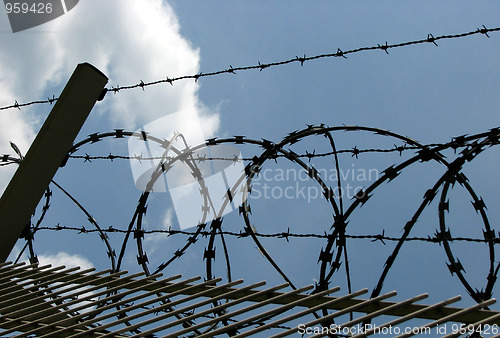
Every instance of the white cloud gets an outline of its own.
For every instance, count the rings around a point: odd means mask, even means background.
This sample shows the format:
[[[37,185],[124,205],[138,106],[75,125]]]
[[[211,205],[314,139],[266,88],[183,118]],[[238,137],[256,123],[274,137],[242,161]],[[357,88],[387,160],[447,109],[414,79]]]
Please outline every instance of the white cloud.
[[[89,260],[82,256],[74,254],[70,254],[65,252],[58,252],[57,254],[51,255],[37,255],[40,265],[50,264],[55,267],[63,265],[67,267],[72,267],[79,266],[82,270],[89,269],[94,267],[92,263]]]
[[[45,265],[49,264],[54,267],[65,266],[69,268],[72,267],[80,267],[82,270],[94,268],[93,263],[86,258],[80,255],[67,253],[62,251],[55,254],[45,254],[37,255],[38,260],[40,265]],[[14,261],[19,254],[22,247],[21,243],[18,242],[12,251],[9,257],[8,261]],[[24,261],[28,262],[28,257],[26,251],[21,256],[20,261]]]
[[[179,34],[180,27],[172,8],[160,0],[137,1],[133,0],[120,0],[106,1],[92,0],[80,3],[74,10],[67,14],[71,18],[52,21],[49,25],[57,32],[68,32],[58,35],[56,48],[61,56],[60,62],[68,73],[78,62],[89,61],[104,72],[110,79],[110,86],[138,83],[141,79],[146,82],[163,78],[195,73],[199,72],[199,53]],[[166,114],[187,108],[200,106],[196,94],[198,86],[191,81],[182,81],[172,86],[168,85],[146,88],[144,94],[140,89],[119,94],[111,100],[111,113],[116,122],[125,123],[127,127],[142,125]]]
[[[18,157],[10,146],[9,141],[15,143],[25,156],[30,140],[34,138],[34,133],[32,125],[26,118],[26,117],[16,111],[10,111],[8,112],[0,112],[0,154],[8,154],[14,157]],[[17,168],[17,164],[8,164],[10,165],[0,167],[0,194],[3,192],[14,172]],[[0,105],[6,101],[0,100]]]
[[[94,268],[93,264],[89,260],[82,256],[73,254],[69,254],[65,252],[58,252],[57,254],[51,255],[41,255],[37,256],[40,264],[41,265],[51,264],[53,267],[66,266],[67,268],[76,267],[80,267],[80,270],[84,270]],[[85,313],[85,312],[93,310],[95,307],[92,302],[86,301],[81,301],[83,302],[70,306],[71,310],[84,305],[88,307],[80,310],[80,313]],[[94,292],[84,292],[90,287],[84,287],[79,290],[78,298],[90,297],[94,295]],[[71,286],[66,286],[62,289],[70,287]],[[60,283],[54,283],[57,285]]]
[[[171,228],[174,222],[174,212],[173,208],[167,208],[163,219],[162,229],[167,229]]]
[[[9,154],[17,158],[9,143],[10,141],[16,144],[19,148],[25,154],[29,146],[30,142],[34,137],[35,133],[33,129],[33,121],[31,115],[27,115],[22,111],[13,108],[12,110],[0,111],[0,154]],[[12,86],[14,83],[11,72],[0,62],[0,106],[7,106],[12,105],[16,101],[14,93],[16,89]],[[2,193],[18,165],[13,164],[6,166],[0,167],[0,193]],[[0,55],[3,53],[0,50]]]
[[[14,34],[7,33],[7,17],[0,15],[0,28],[5,29],[0,36],[3,46],[0,52],[0,106],[10,105],[16,100],[23,102],[45,98],[53,93],[57,95],[78,63],[90,62],[110,78],[109,86],[136,84],[141,80],[145,82],[199,72],[199,53],[180,33],[180,25],[171,7],[162,0],[139,1],[135,0],[83,0],[72,10],[63,16],[48,23],[26,31]],[[139,89],[124,91],[117,94],[108,93],[106,99],[100,104],[103,121],[110,122],[114,128],[136,129],[160,117],[185,109],[197,109],[205,137],[212,136],[218,127],[219,121],[217,114],[209,113],[197,97],[198,85],[192,81],[176,81],[173,86],[167,84],[145,88],[144,92]],[[51,106],[37,107],[0,112],[0,153],[12,153],[8,141],[13,140],[25,153],[40,124],[33,121],[34,112],[48,112]],[[8,178],[0,179],[0,189]],[[2,168],[0,175],[7,176]]]
[[[157,233],[159,234],[145,236],[144,243],[147,248],[147,253],[150,258],[153,258],[155,253],[167,246],[164,244],[172,238],[165,234]],[[165,230],[169,230],[173,226],[175,213],[172,207],[166,208],[160,224],[154,224],[152,228],[157,229]],[[145,220],[146,227],[150,226]]]

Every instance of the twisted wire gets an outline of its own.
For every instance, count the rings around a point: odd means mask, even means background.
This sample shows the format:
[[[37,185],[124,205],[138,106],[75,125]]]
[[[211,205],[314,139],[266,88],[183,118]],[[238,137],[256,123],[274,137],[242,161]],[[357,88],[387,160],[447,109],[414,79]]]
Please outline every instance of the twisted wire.
[[[236,67],[230,66],[226,69],[210,72],[179,76],[170,78],[170,77],[149,82],[145,82],[141,79],[137,84],[122,86],[117,85],[110,88],[106,88],[104,92],[109,92],[117,93],[123,90],[137,89],[139,88],[143,90],[147,87],[163,84],[168,84],[173,85],[175,82],[188,79],[196,81],[201,78],[210,77],[226,74],[236,74],[240,72],[252,70],[262,70],[274,67],[297,63],[303,66],[305,62],[328,58],[347,58],[347,55],[363,52],[380,50],[388,54],[390,49],[398,48],[416,45],[431,44],[438,46],[436,42],[442,40],[447,40],[461,38],[481,34],[489,38],[489,33],[500,31],[500,27],[487,28],[483,24],[482,27],[472,31],[455,34],[442,35],[434,37],[430,32],[425,39],[415,40],[392,44],[385,43],[342,51],[339,47],[335,53],[327,53],[310,56],[295,57],[285,60],[267,63],[263,63],[259,62],[255,65]],[[51,104],[59,99],[53,95],[52,98],[47,98],[47,100],[38,100],[24,103],[20,103],[16,100],[14,104],[2,107],[0,107],[0,110],[16,109],[20,110],[23,107],[40,104]]]
[[[401,156],[403,152],[420,149],[420,146],[412,146],[405,144],[401,145],[395,145],[391,148],[374,148],[358,149],[356,146],[351,149],[342,149],[333,151],[316,153],[316,151],[309,152],[307,151],[303,154],[296,154],[296,158],[307,158],[309,161],[315,158],[327,157],[341,154],[350,153],[352,157],[358,158],[359,154],[374,153],[399,153]],[[172,158],[169,156],[144,156],[141,154],[132,156],[126,155],[109,154],[104,156],[90,155],[86,153],[83,155],[70,155],[69,158],[74,159],[80,159],[90,163],[94,160],[108,160],[112,162],[116,159],[126,160],[147,161],[153,161]],[[192,160],[200,162],[209,161],[233,161],[237,162],[250,161],[254,158],[247,157],[236,158],[205,156],[198,156]],[[424,147],[441,147],[458,149],[468,146],[468,141],[464,138],[463,143],[458,143],[455,139],[446,143],[433,143],[421,145]],[[276,153],[275,158],[286,158],[286,155]],[[14,157],[11,161],[15,161]]]
[[[40,231],[74,231],[80,234],[98,233],[106,248],[107,255],[113,271],[119,271],[133,236],[137,249],[137,262],[148,275],[152,276],[168,268],[171,263],[179,259],[201,238],[207,238],[204,254],[206,279],[215,278],[216,239],[222,244],[228,281],[232,279],[229,249],[224,236],[242,239],[251,239],[279,276],[294,288],[293,279],[268,251],[262,242],[262,238],[289,239],[317,239],[325,242],[318,252],[319,276],[314,293],[327,289],[333,277],[343,264],[349,290],[351,283],[346,239],[368,240],[381,243],[394,242],[395,246],[386,261],[370,297],[377,297],[381,292],[384,284],[405,243],[414,241],[438,244],[445,250],[449,272],[457,278],[474,301],[479,302],[491,298],[500,267],[495,254],[495,245],[500,242],[500,234],[494,230],[486,212],[486,204],[473,188],[468,179],[462,171],[467,164],[489,149],[500,143],[500,128],[494,128],[482,133],[454,137],[450,142],[422,144],[408,137],[382,129],[359,126],[345,126],[329,127],[322,124],[318,126],[308,125],[305,129],[293,131],[276,143],[264,139],[258,140],[242,136],[237,136],[220,139],[213,138],[195,147],[174,148],[173,142],[142,132],[131,132],[119,129],[106,133],[95,133],[75,144],[64,161],[82,159],[90,164],[93,160],[153,160],[159,161],[146,186],[150,188],[175,165],[180,163],[188,166],[194,179],[198,182],[203,200],[201,221],[194,232],[169,229],[146,229],[144,220],[150,192],[141,193],[127,229],[103,228],[77,200],[56,183],[52,183],[74,202],[87,217],[91,227],[42,226],[45,214],[49,207],[51,191],[47,190],[42,213],[37,222],[28,226],[23,234],[30,261],[37,261],[34,244],[34,235]],[[253,224],[249,196],[252,191],[252,184],[266,162],[282,159],[305,170],[312,182],[320,187],[323,193],[322,198],[332,210],[333,224],[322,233],[296,233],[288,231],[264,234],[257,231]],[[386,236],[384,230],[378,234],[365,234],[355,235],[347,233],[349,220],[352,214],[370,200],[381,185],[396,180],[403,171],[416,163],[434,162],[444,168],[445,172],[426,192],[411,218],[405,223],[400,237]],[[374,153],[399,153],[400,157],[407,152],[414,152],[407,158],[386,168],[378,179],[366,188],[358,192],[350,202],[342,195],[336,195],[311,162],[315,158],[331,158],[338,173],[340,169],[339,154],[348,154],[357,159],[361,154]],[[281,61],[226,69],[213,72],[169,78],[148,82],[141,81],[134,85],[110,87],[104,90],[116,93],[120,91],[146,87],[190,79],[197,81],[201,78],[252,70],[260,70],[295,63],[301,63],[326,58],[344,58],[353,53],[380,50],[386,53],[391,49],[414,45],[431,43],[437,46],[437,41],[482,34],[489,38],[489,33],[499,31],[500,27],[489,29],[484,26],[474,31],[451,35],[434,36],[429,33],[426,39],[365,47],[308,57],[304,56]],[[480,219],[480,225],[484,238],[452,236],[446,216],[449,211],[449,191],[457,182],[472,199],[472,207]],[[199,163],[212,160],[247,162],[244,172],[223,198],[223,204],[217,209],[205,184]],[[145,142],[154,142],[165,149],[162,157],[127,156],[111,154],[105,156],[77,155],[79,151],[106,138],[124,139],[134,137]],[[488,251],[488,270],[485,287],[478,289],[466,278],[464,267],[452,247],[453,242],[485,243]],[[161,264],[151,271],[144,238],[155,234],[184,235],[188,237],[170,257],[166,257]],[[334,133],[338,132],[369,133],[397,141],[393,148],[364,148],[336,149]],[[235,158],[196,156],[196,152],[205,148],[225,144],[243,144],[258,147],[254,157]],[[245,224],[239,232],[223,230],[223,211],[243,184],[243,198],[239,212]],[[432,235],[425,237],[410,236],[423,213],[435,200],[439,200],[438,205],[439,229]],[[330,151],[316,153],[316,149],[299,154],[290,149],[291,145],[318,136],[326,138]],[[111,233],[124,234],[118,258],[108,237]],[[58,99],[53,96],[45,100],[28,102],[0,108],[4,110],[39,104],[54,103]],[[0,159],[0,166],[19,164],[22,158],[4,154]],[[442,152],[451,149],[457,157],[449,162]],[[172,311],[168,298],[162,297],[162,310]],[[342,181],[337,176],[335,188],[342,192]],[[177,319],[190,315],[178,313]],[[126,323],[134,333],[133,325]],[[210,220],[209,213],[217,216]],[[216,323],[205,332],[214,329]],[[212,306],[219,306],[218,300]],[[185,325],[193,325],[190,320]]]
[[[158,166],[158,169],[150,181],[154,181],[177,161],[191,163],[193,171],[196,171],[196,161],[200,160],[193,156],[196,150],[207,146],[226,143],[240,144],[244,143],[257,145],[266,151],[259,157],[253,157],[246,168],[260,166],[267,160],[279,157],[286,158],[302,166],[311,178],[317,181],[323,189],[325,197],[333,206],[335,223],[332,227],[334,232],[322,234],[295,234],[291,233],[259,234],[253,231],[249,214],[250,207],[245,205],[239,208],[245,219],[246,226],[243,232],[229,232],[221,230],[222,219],[211,223],[211,231],[205,230],[207,224],[202,222],[195,232],[189,232],[174,230],[144,230],[141,224],[146,208],[148,194],[144,193],[139,200],[136,215],[126,231],[112,228],[108,228],[102,231],[133,234],[139,249],[138,262],[148,271],[148,259],[142,243],[144,236],[151,233],[184,234],[189,236],[185,245],[178,249],[171,258],[158,266],[155,273],[164,269],[174,261],[182,256],[191,245],[197,241],[200,236],[211,237],[203,258],[207,260],[207,277],[212,277],[212,262],[215,258],[214,239],[216,235],[223,236],[253,237],[253,241],[260,244],[258,238],[276,237],[289,238],[328,238],[327,246],[321,250],[319,262],[322,262],[323,272],[320,279],[325,284],[339,267],[342,256],[345,240],[339,240],[338,236],[347,219],[356,207],[365,203],[371,195],[368,195],[384,182],[394,180],[403,169],[415,163],[433,160],[450,166],[438,152],[451,148],[455,153],[459,149],[467,150],[483,138],[488,146],[496,145],[499,129],[495,128],[483,133],[459,136],[446,143],[435,143],[423,145],[409,138],[387,131],[375,128],[351,126],[327,127],[322,126],[308,126],[305,130],[292,132],[277,144],[267,140],[253,140],[240,136],[224,139],[208,139],[205,144],[190,149],[188,158],[185,151],[176,150],[178,156],[164,157],[165,162]],[[363,152],[403,152],[419,149],[416,155],[397,166],[391,166],[384,170],[382,177],[365,191],[365,195],[355,199],[354,203],[342,214],[329,187],[319,178],[318,171],[299,159],[324,156],[325,153],[314,153],[298,154],[284,149],[285,145],[295,143],[307,137],[326,134],[340,130],[354,132],[364,131],[387,137],[392,137],[402,141],[403,145],[388,149],[354,149],[335,150],[327,153],[333,154],[350,152],[353,157]],[[355,235],[343,234],[346,239],[359,239],[363,238],[381,242],[388,241],[397,241],[401,243],[415,241],[442,243],[455,241],[484,242],[496,245],[498,241],[494,235],[484,239],[460,237],[453,238],[449,236],[444,237],[439,230],[434,236],[422,237],[410,237],[406,235],[401,238],[387,236],[383,234],[371,235]],[[145,141],[153,141],[166,146],[164,139],[118,129],[112,132],[92,134],[86,139],[76,144],[67,159],[79,158],[75,153],[87,144],[94,144],[106,138],[114,138],[137,137]],[[422,204],[419,213],[429,204],[433,195],[431,190]],[[246,177],[250,179],[259,171],[247,170]],[[388,259],[389,267],[397,255],[398,250]],[[409,224],[414,225],[419,217],[414,217]],[[89,232],[84,228],[72,228],[82,232]],[[405,226],[406,231],[411,231],[412,226]],[[64,227],[55,227],[55,231],[65,229]],[[486,230],[489,234],[492,230],[488,225]],[[126,247],[125,241],[121,251],[124,252]],[[206,196],[206,206],[211,197]],[[280,269],[275,262],[277,270]],[[137,226],[133,228],[135,221]]]
[[[325,242],[319,251],[319,278],[314,292],[318,292],[328,287],[331,280],[349,258],[347,254],[347,240],[368,240],[383,244],[396,243],[388,257],[370,297],[375,297],[379,294],[386,279],[404,244],[410,242],[425,242],[442,246],[448,260],[447,266],[453,276],[457,277],[473,299],[478,302],[491,297],[500,267],[496,262],[495,247],[500,241],[500,233],[493,229],[486,213],[486,204],[473,188],[462,170],[466,164],[474,160],[485,151],[500,144],[500,128],[494,128],[481,133],[453,137],[450,142],[422,144],[408,137],[383,129],[359,126],[339,126],[335,127],[309,125],[305,129],[293,131],[277,143],[264,139],[258,140],[240,136],[219,139],[213,138],[197,146],[182,149],[174,147],[172,142],[143,132],[133,132],[119,129],[109,132],[92,134],[74,145],[68,153],[66,161],[83,160],[90,163],[92,159],[114,160],[110,156],[102,157],[77,154],[85,149],[106,139],[123,140],[131,138],[146,142],[153,142],[166,149],[163,157],[150,157],[158,161],[147,185],[151,187],[176,164],[188,165],[192,175],[200,185],[204,212],[201,223],[193,231],[145,228],[144,224],[150,192],[141,193],[131,221],[126,228],[110,226],[102,228],[82,206],[81,210],[88,216],[90,228],[84,225],[79,227],[63,226],[42,226],[40,221],[30,227],[26,240],[31,247],[36,234],[40,231],[71,231],[80,234],[97,233],[105,243],[113,271],[120,271],[124,255],[133,237],[137,248],[137,262],[148,275],[153,275],[166,269],[185,254],[193,244],[205,237],[207,241],[203,256],[207,279],[215,278],[216,238],[220,239],[226,264],[227,279],[231,281],[230,253],[224,238],[251,239],[277,273],[295,289],[292,278],[267,250],[261,239],[268,238],[291,240],[317,239]],[[288,161],[304,170],[309,178],[320,187],[323,193],[322,199],[332,208],[333,223],[321,233],[298,233],[289,231],[270,233],[257,232],[251,217],[250,199],[246,198],[252,191],[252,182],[266,163],[278,158]],[[377,234],[350,234],[347,225],[352,214],[361,206],[368,203],[382,183],[394,182],[404,170],[419,163],[434,162],[444,167],[444,173],[425,194],[409,221],[405,224],[399,237],[386,235],[384,230]],[[320,173],[310,161],[315,158],[330,157],[336,170],[340,170],[341,161],[337,154],[350,154],[355,161],[364,153],[386,153],[399,154],[400,163],[394,163],[381,172],[380,177],[350,200],[335,195],[332,188],[322,178]],[[203,158],[195,156],[199,150],[225,144],[257,146],[259,155],[240,159],[245,163],[245,170],[224,198],[224,202],[219,209],[215,208],[202,176],[198,163],[208,160],[234,160],[226,157]],[[456,183],[463,187],[471,198],[473,209],[480,216],[484,238],[452,236],[444,215],[449,211],[448,191]],[[489,253],[489,265],[485,287],[475,289],[464,274],[464,268],[450,244],[459,242],[486,243]],[[183,235],[188,238],[174,243],[179,246],[173,255],[165,258],[161,264],[151,270],[144,239],[155,234]],[[334,140],[337,132],[368,133],[387,139],[397,140],[395,147],[362,149],[355,147],[348,149],[336,149]],[[239,212],[245,223],[241,231],[228,231],[224,229],[222,211],[242,184],[244,196]],[[434,234],[426,236],[410,236],[424,211],[441,191],[438,205],[439,227]],[[290,146],[319,136],[328,141],[331,151],[295,153]],[[121,234],[124,238],[117,259],[108,236],[112,234]],[[2,163],[18,163],[20,159],[4,154]],[[443,155],[443,151],[451,151],[456,158],[451,162]],[[168,311],[172,309],[166,297],[162,306]],[[36,259],[34,247],[29,254],[31,259]],[[207,217],[209,209],[215,216],[214,220]],[[346,266],[346,280],[350,283],[349,270]],[[50,194],[47,194],[45,204],[48,209]],[[136,160],[139,156],[129,156],[127,160]],[[338,179],[334,183],[338,189],[341,184]],[[182,318],[188,314],[177,314]],[[401,157],[403,153],[410,156]],[[214,306],[221,305],[215,301]]]
[[[293,233],[288,230],[287,232],[267,233],[255,232],[256,237],[283,239],[287,241],[291,238],[307,238],[326,239],[330,236],[325,233]],[[344,234],[347,239],[369,239],[374,242],[379,242],[385,246],[385,241],[392,242],[400,241],[400,237],[387,236],[384,229],[381,234],[372,234],[360,235]],[[100,231],[96,229],[88,229],[84,226],[76,227],[56,225],[52,226],[39,227],[33,232],[46,231],[72,231],[81,234],[90,234]],[[142,235],[162,234],[170,236],[177,235],[193,236],[197,232],[172,229],[155,229],[153,228],[148,230],[144,229],[140,231]],[[445,239],[450,242],[458,242],[491,243],[500,244],[500,237],[486,238],[456,237],[450,237]],[[445,240],[437,231],[433,236],[421,237],[409,237],[405,238],[405,242],[416,242],[443,243]],[[234,237],[240,239],[248,238],[249,234],[243,230],[238,232],[221,230],[218,234]],[[121,229],[110,226],[107,228],[103,228],[102,231],[108,233],[113,233],[126,234],[127,230]],[[197,234],[203,237],[207,237],[211,235],[212,231],[202,231]],[[500,236],[500,231],[496,235]]]

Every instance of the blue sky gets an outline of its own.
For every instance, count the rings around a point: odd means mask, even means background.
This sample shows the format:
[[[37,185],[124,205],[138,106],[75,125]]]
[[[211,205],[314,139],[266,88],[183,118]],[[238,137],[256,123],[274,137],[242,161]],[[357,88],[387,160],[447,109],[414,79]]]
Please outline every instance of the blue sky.
[[[110,77],[108,88],[187,75],[284,60],[370,46],[425,39],[430,32],[435,36],[473,31],[481,27],[498,28],[499,2],[418,2],[252,1],[124,1],[84,1],[63,17],[26,32],[11,34],[6,15],[0,15],[2,49],[0,53],[0,106],[40,99],[59,94],[77,63],[90,62]],[[89,134],[123,128],[133,131],[159,118],[184,109],[195,110],[205,137],[243,135],[253,139],[267,139],[277,142],[294,130],[306,128],[307,124],[360,125],[390,130],[427,144],[447,142],[455,136],[482,132],[499,125],[499,33],[493,32],[489,39],[483,35],[439,41],[437,46],[425,44],[392,49],[387,54],[380,50],[356,53],[344,58],[328,58],[268,68],[261,71],[252,70],[190,80],[109,94],[95,108],[76,140],[82,140]],[[72,159],[54,177],[86,207],[102,227],[127,228],[141,193],[135,186],[129,162]],[[444,173],[442,165],[417,162],[392,183],[383,185],[369,202],[352,215],[347,234],[381,234],[397,237],[418,206],[426,190]],[[384,284],[383,291],[397,290],[403,298],[429,291],[433,300],[466,293],[462,285],[447,271],[445,254],[439,245],[414,241],[406,245]],[[250,198],[256,230],[264,232],[324,233],[332,224],[332,209],[318,197],[308,203],[302,198],[272,198]],[[100,269],[109,268],[105,247],[97,235],[81,235],[68,231],[41,231],[36,234],[35,249],[40,258],[92,265]],[[313,283],[318,280],[318,256],[325,239],[265,239],[261,241],[298,286]],[[368,240],[349,240],[348,251],[354,289],[373,288],[395,243],[372,242]],[[2,153],[12,154],[8,141],[16,142],[24,152],[50,110],[50,105],[39,105],[2,113],[0,143]],[[233,278],[244,278],[248,283],[265,278],[271,286],[282,281],[249,239],[228,238]],[[493,229],[498,230],[498,160],[493,147],[467,166],[466,172],[475,191],[485,199]],[[456,188],[451,196],[450,222],[453,234],[482,238],[480,221],[463,190]],[[485,287],[487,252],[485,244],[453,243],[474,287]],[[56,187],[52,187],[54,195],[44,226],[90,226],[85,217]],[[179,228],[169,193],[156,193],[150,197],[145,225],[150,229]],[[165,269],[163,274],[205,275],[203,255],[208,239],[202,238],[177,262]],[[182,235],[167,237],[148,235],[145,244],[152,268],[170,257],[188,239]],[[396,154],[362,154],[358,160],[347,154],[340,157],[342,170],[376,170],[381,173],[388,165],[404,161]],[[334,134],[337,148],[392,148],[397,141],[362,132]],[[289,177],[283,181],[276,177],[281,169],[295,174],[299,168],[282,159],[265,165],[270,180],[260,179],[259,183],[281,188],[317,187],[309,181]],[[127,141],[105,141],[82,148],[76,155],[128,155]],[[439,225],[436,201],[421,218],[412,236],[432,236]],[[296,152],[329,151],[325,137],[311,137],[290,148]],[[129,240],[123,268],[138,271],[135,241]],[[239,232],[244,226],[243,219],[233,212],[224,218],[223,229]],[[216,243],[215,274],[226,276],[222,244]],[[239,146],[243,158],[261,154],[261,147]],[[344,264],[331,283],[346,289]],[[314,161],[316,167],[330,170],[335,162],[331,158]],[[117,253],[123,236],[109,233]],[[365,187],[374,181],[354,179],[349,183]],[[4,187],[12,172],[7,168],[1,168]],[[451,160],[457,155],[447,152]],[[473,302],[465,296],[465,304]]]

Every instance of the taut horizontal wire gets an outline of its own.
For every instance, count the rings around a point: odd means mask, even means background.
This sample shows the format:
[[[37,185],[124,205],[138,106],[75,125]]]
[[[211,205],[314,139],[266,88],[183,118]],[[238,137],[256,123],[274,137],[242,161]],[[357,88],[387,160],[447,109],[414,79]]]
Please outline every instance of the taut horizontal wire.
[[[455,140],[447,143],[436,143],[426,144],[422,146],[413,146],[405,144],[400,146],[395,145],[391,148],[376,148],[360,149],[356,147],[349,149],[343,149],[334,151],[318,153],[313,152],[311,153],[307,152],[304,154],[296,154],[296,158],[306,158],[310,159],[314,158],[331,156],[337,154],[351,153],[354,158],[363,153],[390,153],[399,152],[400,156],[404,151],[416,150],[420,150],[424,147],[440,147],[447,148],[452,147],[455,149],[466,147],[471,144],[465,142],[458,144]],[[86,162],[90,162],[93,160],[107,160],[114,161],[115,159],[144,161],[153,160],[168,160],[172,158],[168,156],[145,157],[141,155],[130,156],[110,154],[102,156],[92,156],[86,153],[85,155],[70,155],[69,158],[78,159],[82,159]],[[201,162],[210,160],[235,161],[252,161],[254,158],[243,158],[239,159],[220,157],[199,157],[192,160]],[[286,158],[285,155],[276,154],[275,158]]]
[[[348,55],[365,51],[381,50],[388,54],[388,50],[391,49],[420,44],[431,43],[437,46],[436,41],[466,37],[478,34],[482,34],[489,37],[488,33],[500,31],[500,27],[492,28],[486,28],[483,24],[482,28],[478,28],[473,31],[456,34],[447,35],[443,35],[435,37],[431,34],[427,34],[427,38],[423,39],[404,42],[393,44],[388,44],[387,41],[383,45],[377,44],[376,46],[362,47],[344,51],[339,48],[335,53],[326,53],[308,57],[304,55],[303,57],[295,57],[290,59],[268,63],[259,63],[256,65],[237,67],[230,67],[226,69],[205,73],[201,72],[193,75],[185,75],[171,78],[167,77],[163,79],[147,82],[140,80],[140,82],[132,85],[122,86],[117,86],[105,89],[105,91],[110,91],[117,93],[122,90],[141,88],[143,91],[145,87],[168,83],[172,85],[177,81],[189,79],[197,81],[199,78],[206,77],[215,76],[223,74],[235,74],[238,72],[250,70],[262,70],[273,67],[294,63],[300,63],[301,66],[307,61],[311,61],[326,58],[338,57],[347,58],[346,55]],[[30,105],[52,103],[58,99],[54,95],[52,99],[33,101],[25,103],[18,103],[17,101],[12,105],[0,107],[0,110],[15,109],[19,109]]]
[[[255,232],[255,236],[263,238],[283,238],[288,240],[288,238],[313,238],[324,239],[329,237],[329,234],[307,233],[292,233],[290,231],[268,234]],[[71,227],[58,225],[51,227],[40,227],[33,232],[37,232],[42,230],[51,231],[74,231],[80,234],[86,234],[98,232],[98,229],[88,229],[84,227]],[[192,236],[196,234],[195,232],[167,229],[152,229],[150,230],[140,230],[140,233],[145,235],[150,234],[167,234],[168,236],[181,234],[182,235]],[[383,233],[375,235],[350,235],[346,234],[345,237],[351,239],[369,239],[373,241],[398,241],[402,239],[398,237],[385,236]],[[486,243],[491,242],[495,244],[500,244],[500,238],[493,238],[485,239],[465,237],[455,237],[446,239],[449,241],[458,241]],[[417,241],[422,242],[439,243],[445,241],[438,234],[433,237],[409,237],[405,239],[406,242]],[[243,231],[238,232],[222,231],[217,233],[220,234],[240,238],[244,238],[250,235]],[[110,227],[102,229],[102,232],[111,233],[127,233],[127,230]],[[209,236],[213,233],[210,231],[201,231],[198,235],[205,236]]]

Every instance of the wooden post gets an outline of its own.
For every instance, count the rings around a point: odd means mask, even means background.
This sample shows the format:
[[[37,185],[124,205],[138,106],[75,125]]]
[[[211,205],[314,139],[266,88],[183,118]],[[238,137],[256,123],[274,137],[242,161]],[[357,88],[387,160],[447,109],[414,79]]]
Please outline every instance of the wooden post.
[[[68,152],[87,117],[96,102],[102,94],[108,78],[93,66],[87,63],[78,65],[42,127],[0,199],[0,262],[6,261],[17,240],[28,223],[45,191]]]

